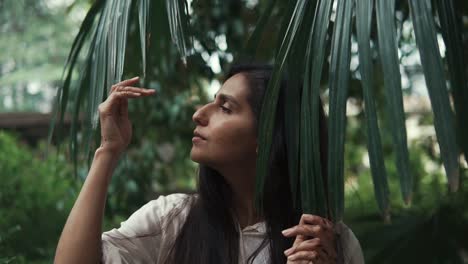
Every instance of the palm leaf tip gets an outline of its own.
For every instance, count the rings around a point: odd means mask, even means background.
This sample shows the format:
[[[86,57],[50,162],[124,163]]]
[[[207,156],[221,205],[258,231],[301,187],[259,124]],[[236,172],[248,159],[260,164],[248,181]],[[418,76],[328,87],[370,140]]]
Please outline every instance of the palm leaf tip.
[[[440,56],[435,27],[431,9],[430,1],[410,1],[410,9],[413,22],[416,39],[420,53],[421,61],[434,115],[434,125],[442,159],[448,180],[450,191],[457,191],[459,187],[459,164],[458,159],[459,155],[459,151],[456,140],[454,117],[451,106],[444,76],[444,69],[441,56]]]

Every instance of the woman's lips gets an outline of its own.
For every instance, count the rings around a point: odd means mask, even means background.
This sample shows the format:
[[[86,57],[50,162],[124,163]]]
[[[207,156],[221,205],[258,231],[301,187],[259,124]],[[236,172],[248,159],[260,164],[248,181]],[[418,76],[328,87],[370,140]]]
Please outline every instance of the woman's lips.
[[[200,133],[198,132],[200,131],[195,130],[193,136],[194,136],[192,140],[192,141],[197,138],[202,139],[200,140],[205,140],[205,137]]]
[[[195,136],[192,138],[192,142],[195,143],[204,141],[206,140],[198,136]]]

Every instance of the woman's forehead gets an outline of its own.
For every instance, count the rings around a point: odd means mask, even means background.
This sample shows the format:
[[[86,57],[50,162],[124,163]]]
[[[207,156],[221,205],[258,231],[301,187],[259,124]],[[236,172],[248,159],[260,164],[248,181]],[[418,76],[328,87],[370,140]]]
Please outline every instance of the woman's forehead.
[[[223,94],[229,97],[230,96],[235,98],[240,101],[245,101],[248,90],[248,83],[247,78],[241,73],[239,73],[232,76],[227,80],[224,83],[215,95],[219,94]]]

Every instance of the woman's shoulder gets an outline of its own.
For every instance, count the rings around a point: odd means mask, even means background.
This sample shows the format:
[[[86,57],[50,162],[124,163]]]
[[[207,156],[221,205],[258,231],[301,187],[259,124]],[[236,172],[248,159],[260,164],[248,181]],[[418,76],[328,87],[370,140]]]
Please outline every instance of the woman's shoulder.
[[[172,194],[159,196],[158,198],[149,202],[142,207],[137,211],[133,214],[140,214],[152,216],[152,222],[163,222],[166,218],[177,215],[186,211],[190,208],[191,201],[197,196],[193,194],[177,193]]]
[[[119,228],[115,228],[102,234],[102,263],[156,263],[167,244],[167,223],[171,223],[170,227],[174,226],[171,230],[181,223],[182,218],[187,214],[192,199],[195,195],[176,193],[177,194],[161,195],[156,199],[149,202],[133,213],[126,221],[122,222]]]
[[[196,195],[192,194],[178,193],[174,193],[172,194],[159,196],[158,198],[149,202],[141,208],[147,210],[156,214],[160,217],[166,216],[175,210],[182,210],[187,209],[188,206],[195,197]]]
[[[185,211],[187,211],[191,202],[196,195],[191,194],[175,193],[173,194],[159,196],[158,198],[150,201],[132,214],[126,221],[122,222],[120,227],[118,230],[122,233],[128,236],[143,235],[153,235],[162,231],[161,228],[165,225],[166,219],[176,217],[179,215],[185,215]]]
[[[335,228],[337,234],[340,242],[342,255],[343,259],[342,258],[342,263],[349,264],[361,264],[365,263],[361,247],[359,242],[357,238],[351,229],[347,225],[340,221],[336,223]]]

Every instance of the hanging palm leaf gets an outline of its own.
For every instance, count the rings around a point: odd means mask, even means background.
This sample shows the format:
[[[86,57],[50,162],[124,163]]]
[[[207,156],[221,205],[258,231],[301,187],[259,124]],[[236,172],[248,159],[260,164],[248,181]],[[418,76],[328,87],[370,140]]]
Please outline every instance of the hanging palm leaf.
[[[327,168],[321,168],[320,145],[327,142],[320,142],[319,112],[320,106],[320,85],[322,70],[325,54],[325,46],[328,27],[331,13],[332,1],[320,1],[315,14],[314,22],[309,31],[308,45],[306,52],[306,69],[304,75],[304,81],[301,105],[300,133],[300,161],[301,191],[303,199],[303,207],[305,212],[314,213],[324,216],[328,216],[329,209],[327,206],[327,191],[322,178],[323,172]]]
[[[369,153],[369,157],[374,187],[374,191],[380,211],[386,221],[390,221],[389,189],[388,184],[387,177],[382,150],[381,141],[374,99],[373,84],[373,77],[372,60],[370,42],[370,38],[372,19],[372,12],[374,4],[374,0],[356,0],[357,36],[359,51],[360,72],[362,79],[362,84],[365,103],[365,108],[367,131],[368,138],[367,142]]]
[[[96,18],[101,11],[104,5],[104,1],[99,1],[91,7],[83,21],[79,31],[73,43],[67,60],[64,69],[62,76],[63,81],[63,85],[58,89],[56,97],[54,118],[53,118],[51,123],[48,142],[51,141],[56,123],[57,116],[60,115],[57,132],[60,139],[61,129],[63,126],[64,113],[66,112],[69,96],[70,87],[74,69],[81,51],[86,41],[91,34],[94,22]],[[74,125],[77,122],[73,122]]]
[[[272,133],[274,125],[274,116],[275,116],[281,79],[286,62],[298,30],[306,12],[307,1],[303,0],[298,0],[295,5],[290,21],[284,21],[284,23],[288,23],[288,26],[275,60],[275,64],[270,82],[269,82],[262,108],[259,126],[259,134],[263,136],[258,139],[259,150],[258,150],[256,182],[256,198],[257,208],[262,209],[262,203],[263,189],[268,169],[268,162],[272,139]]]
[[[285,9],[281,26],[284,33],[278,39],[273,74],[266,93],[260,121],[259,155],[257,161],[256,198],[260,206],[267,169],[279,91],[279,85],[285,70],[293,77],[291,88],[285,95],[286,135],[293,200],[300,199],[304,212],[327,216],[330,211],[334,220],[342,220],[344,205],[344,151],[346,120],[346,102],[348,94],[350,67],[350,43],[353,7],[356,2],[357,33],[360,69],[364,96],[370,160],[375,193],[380,210],[384,216],[388,216],[389,206],[389,193],[374,99],[372,60],[370,42],[373,0],[322,0],[316,1],[290,0]],[[187,1],[167,0],[163,2],[112,0],[95,2],[89,12],[72,47],[64,72],[64,84],[58,92],[56,108],[61,120],[68,107],[73,74],[83,48],[89,44],[85,63],[80,69],[82,73],[74,99],[71,152],[75,157],[78,152],[77,127],[80,108],[85,107],[85,136],[88,148],[97,124],[97,106],[106,96],[111,84],[121,80],[124,70],[126,49],[130,27],[132,10],[137,10],[139,25],[139,43],[141,48],[143,76],[147,73],[146,66],[152,63],[157,64],[158,73],[171,71],[169,55],[173,50],[163,37],[151,48],[160,56],[156,62],[147,61],[147,48],[150,34],[170,35],[183,60],[193,53],[191,35],[187,33],[190,21]],[[444,163],[451,189],[456,190],[458,181],[458,150],[453,132],[452,115],[443,76],[443,67],[437,46],[434,24],[428,0],[417,1],[410,0],[411,11],[427,84],[435,114],[435,124]],[[396,159],[402,194],[408,204],[411,200],[413,180],[410,172],[398,55],[395,25],[395,0],[376,0],[378,48],[383,69],[385,92],[393,142],[396,150]],[[460,137],[468,130],[465,123],[461,118],[467,114],[466,80],[461,69],[463,64],[460,36],[452,4],[436,0],[444,37],[448,43],[455,43],[447,53]],[[319,129],[320,84],[327,65],[330,97],[328,166],[324,168],[320,162],[320,146]],[[253,34],[248,42],[246,53],[252,55],[259,46],[261,33],[266,29],[267,22],[278,1],[270,0]],[[328,33],[334,1],[337,5],[332,36]],[[320,176],[324,170],[328,172],[328,190]],[[331,52],[327,53],[327,41],[332,38]],[[462,145],[466,158],[467,142],[465,137]],[[158,24],[149,30],[150,19]]]
[[[150,10],[149,4],[150,6],[150,4],[149,0],[140,0],[139,3],[139,14],[140,36],[140,41],[142,56],[143,75],[145,78],[146,74],[146,61],[147,39],[147,32],[148,18]]]
[[[351,21],[353,2],[345,0],[338,0],[337,5],[336,18],[332,42],[329,82],[330,97],[329,124],[329,135],[328,176],[330,197],[333,219],[342,220],[344,209],[344,142],[346,122],[346,102],[349,83],[350,67]]]
[[[410,8],[413,21],[414,27],[422,64],[434,114],[434,124],[442,158],[449,183],[450,190],[455,191],[459,188],[458,151],[456,141],[455,129],[453,121],[453,115],[450,104],[446,84],[445,86],[444,72],[441,58],[439,52],[431,9],[430,1],[412,1],[410,3]]]
[[[395,10],[395,0],[377,0],[376,5],[379,50],[384,76],[385,96],[388,103],[387,106],[391,128],[392,137],[396,150],[396,157],[398,172],[400,179],[400,185],[404,200],[407,204],[411,202],[411,198],[413,182],[413,178],[410,172],[409,165],[409,160],[405,122],[405,116],[403,106],[403,102],[401,80],[397,50],[396,33],[394,24]]]
[[[167,14],[168,14],[170,29],[172,40],[176,45],[185,63],[186,63],[186,57],[192,53],[191,46],[189,40],[188,34],[186,34],[187,29],[189,22],[188,12],[188,8],[187,4],[185,0],[166,0]]]
[[[468,104],[465,103],[468,101],[468,81],[464,72],[466,64],[464,61],[464,52],[460,27],[461,27],[461,20],[459,15],[455,9],[456,2],[450,1],[437,0],[435,2],[441,25],[442,35],[444,39],[446,47],[446,54],[449,73],[451,84],[451,88],[453,95],[453,99],[456,115],[458,137],[459,143],[464,154],[466,162],[468,159],[468,136],[468,122],[464,121],[464,117],[468,116]]]

